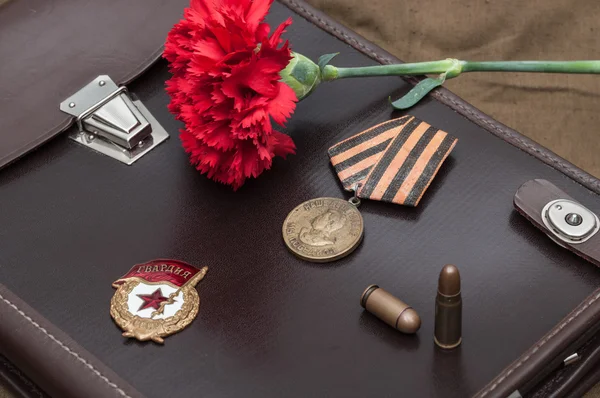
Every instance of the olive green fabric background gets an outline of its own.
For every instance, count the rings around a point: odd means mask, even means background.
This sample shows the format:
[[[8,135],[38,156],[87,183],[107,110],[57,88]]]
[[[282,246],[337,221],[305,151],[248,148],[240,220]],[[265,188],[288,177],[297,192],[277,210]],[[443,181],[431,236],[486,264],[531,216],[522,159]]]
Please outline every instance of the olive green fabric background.
[[[598,39],[600,32],[600,2],[593,0],[532,0],[478,1],[458,0],[307,0],[311,4],[406,62],[413,62],[452,58],[471,60],[561,60],[600,59],[600,47]],[[595,176],[600,177],[600,136],[598,132],[600,124],[600,75],[582,75],[473,72],[445,82],[446,87],[494,118],[526,135]]]

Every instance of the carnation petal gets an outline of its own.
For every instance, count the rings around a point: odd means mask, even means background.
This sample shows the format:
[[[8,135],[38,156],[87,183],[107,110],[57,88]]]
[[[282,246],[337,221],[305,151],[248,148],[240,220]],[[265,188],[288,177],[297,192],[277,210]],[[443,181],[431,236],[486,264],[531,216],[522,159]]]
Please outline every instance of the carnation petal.
[[[272,147],[273,152],[276,156],[285,157],[289,154],[295,154],[296,147],[292,139],[287,135],[277,131],[273,131],[271,137],[270,144]]]
[[[220,60],[225,57],[226,53],[222,47],[220,42],[214,38],[207,38],[202,40],[198,40],[193,47],[195,54],[199,55],[212,60],[216,62]]]
[[[227,29],[219,27],[215,27],[212,31],[224,54],[225,55],[231,51],[231,33]]]
[[[221,0],[191,0],[190,5],[191,9],[197,12],[201,19],[205,21],[213,21],[219,24],[223,25],[224,21],[222,16],[220,12],[221,6]]]
[[[252,89],[258,93],[269,97],[273,97],[277,95],[277,80],[270,75],[264,74],[260,74],[262,75],[254,76],[246,80],[246,84]]]
[[[268,111],[275,122],[280,125],[284,125],[286,121],[291,115],[295,109],[297,98],[295,92],[287,84],[280,82],[278,84],[279,91],[277,96],[273,100],[269,102]]]
[[[262,120],[268,117],[269,115],[265,109],[261,107],[248,112],[242,120],[239,125],[243,128],[248,128],[256,125]]]
[[[267,159],[269,160],[273,158],[274,154],[268,150],[268,148],[264,146],[259,144],[260,145],[257,145],[259,159],[263,160]]]
[[[249,178],[257,177],[265,170],[271,168],[273,156],[283,156],[295,152],[295,145],[290,137],[272,129],[271,120],[283,125],[295,108],[296,97],[292,89],[280,81],[279,73],[289,62],[291,55],[287,41],[281,47],[281,35],[292,20],[282,23],[269,38],[269,26],[262,22],[273,0],[191,0],[191,5],[184,13],[184,19],[174,26],[167,38],[163,55],[169,62],[169,67],[173,77],[166,83],[166,89],[171,98],[168,108],[185,126],[180,135],[183,146],[197,170],[214,180],[232,186],[235,191]],[[260,51],[255,50],[260,43]]]
[[[231,136],[231,131],[227,123],[221,123],[219,124],[213,123],[213,125],[208,128],[204,141],[208,146],[224,151],[225,151],[235,148],[236,140]]]
[[[292,19],[290,16],[289,18],[278,26],[272,35],[269,41],[272,47],[276,47],[277,45],[281,43],[281,36],[285,31],[285,30],[288,26],[292,24]]]
[[[258,27],[260,22],[264,19],[268,12],[273,0],[255,0],[250,3],[250,7],[246,15],[246,22],[248,25],[249,29],[254,30]]]
[[[255,38],[256,42],[257,42],[261,43],[268,38],[268,35],[270,31],[270,27],[269,25],[265,23],[260,23],[256,31]]]

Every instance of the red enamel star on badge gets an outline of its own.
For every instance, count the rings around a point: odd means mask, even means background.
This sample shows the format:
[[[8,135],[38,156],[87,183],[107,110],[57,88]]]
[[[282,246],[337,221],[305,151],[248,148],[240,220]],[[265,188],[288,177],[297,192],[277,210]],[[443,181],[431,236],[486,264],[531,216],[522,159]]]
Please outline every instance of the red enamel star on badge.
[[[159,309],[161,303],[168,300],[168,298],[164,297],[160,288],[159,288],[151,294],[147,295],[140,294],[136,295],[144,301],[138,310],[139,311],[144,309],[149,308]]]
[[[164,343],[164,337],[180,331],[192,322],[198,313],[200,302],[195,286],[204,278],[208,268],[204,266],[200,269],[181,261],[165,259],[158,259],[133,266],[125,275],[114,282],[112,286],[117,289],[111,301],[110,314],[119,327],[123,330],[123,336],[144,341],[150,340],[160,344]]]

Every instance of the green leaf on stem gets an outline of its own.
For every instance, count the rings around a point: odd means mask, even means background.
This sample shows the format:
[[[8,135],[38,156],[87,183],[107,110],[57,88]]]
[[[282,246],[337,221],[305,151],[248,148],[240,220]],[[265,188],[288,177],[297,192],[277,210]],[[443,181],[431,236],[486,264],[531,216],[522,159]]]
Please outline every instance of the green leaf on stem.
[[[432,90],[437,87],[442,85],[446,78],[445,73],[436,78],[427,78],[421,81],[412,89],[405,95],[399,99],[395,101],[391,102],[392,106],[396,109],[402,110],[407,109],[411,107],[417,103],[426,95]]]
[[[336,53],[325,54],[319,57],[317,63],[321,71],[322,72],[324,68],[333,58],[339,54],[339,53],[340,52]]]

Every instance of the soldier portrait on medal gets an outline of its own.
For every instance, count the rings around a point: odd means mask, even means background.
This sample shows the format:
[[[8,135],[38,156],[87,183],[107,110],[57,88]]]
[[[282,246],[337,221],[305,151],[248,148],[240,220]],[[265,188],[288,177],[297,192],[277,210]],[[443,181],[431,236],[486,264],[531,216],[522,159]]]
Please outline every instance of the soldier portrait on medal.
[[[356,207],[345,200],[326,197],[312,199],[300,204],[290,212],[283,224],[282,232],[285,244],[292,253],[304,260],[315,262],[325,262],[334,261],[348,255],[360,244],[363,234],[363,222],[362,217]]]
[[[333,245],[336,241],[335,232],[343,228],[346,222],[346,216],[337,210],[329,209],[327,211],[311,220],[309,228],[302,228],[299,234],[299,240],[308,245],[315,246],[320,246]]]

